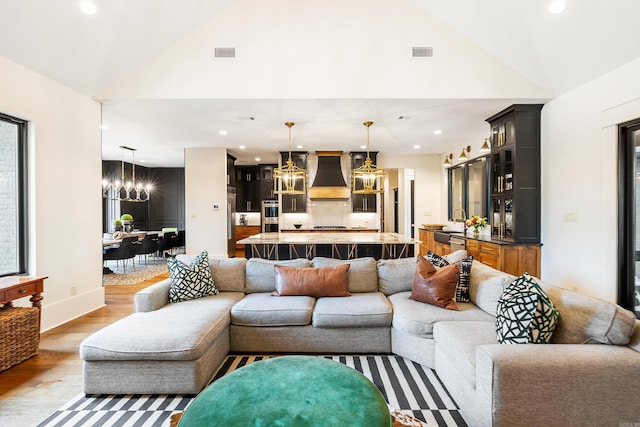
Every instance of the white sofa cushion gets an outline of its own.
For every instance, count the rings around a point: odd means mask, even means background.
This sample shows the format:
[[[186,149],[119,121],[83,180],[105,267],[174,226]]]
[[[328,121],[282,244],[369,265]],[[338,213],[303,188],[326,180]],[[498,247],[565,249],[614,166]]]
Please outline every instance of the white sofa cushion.
[[[453,365],[458,372],[474,387],[476,378],[476,349],[479,345],[492,344],[497,344],[494,322],[473,321],[465,322],[453,322],[446,321],[437,323],[434,327],[433,334],[437,350],[436,355],[437,359],[441,353],[445,356],[449,363],[445,365]]]
[[[315,302],[315,298],[307,296],[274,296],[269,293],[254,293],[246,295],[241,301],[234,305],[231,311],[231,323],[235,325],[246,326],[259,326],[263,327],[280,326],[302,326],[310,324],[313,310]]]
[[[349,282],[348,287],[349,292],[353,293],[362,292],[378,292],[378,280],[377,263],[374,258],[369,257],[346,260],[342,260],[322,257],[316,257],[311,260],[313,267],[319,268],[324,267],[334,267],[349,264],[348,277]]]
[[[432,337],[434,324],[438,322],[445,321],[459,320],[464,321],[484,321],[495,322],[495,318],[474,305],[470,303],[458,303],[459,311],[445,310],[439,307],[413,300],[409,298],[411,292],[401,292],[388,297],[393,309],[393,319],[392,324],[393,328],[421,337],[428,338]]]
[[[622,345],[628,344],[633,333],[636,322],[636,317],[632,312],[623,308],[616,304],[596,298],[567,290],[539,281],[540,285],[547,294],[559,312],[559,320],[552,338],[552,343],[574,344],[591,343]]]
[[[411,291],[415,274],[416,260],[415,256],[410,258],[386,259],[378,261],[378,283],[380,292],[388,296],[397,293]]]
[[[323,297],[317,299],[313,313],[312,320],[313,327],[328,328],[378,327],[390,327],[392,319],[392,310],[391,305],[383,294],[378,292],[371,293],[355,293],[348,297]]]
[[[216,287],[219,291],[240,292],[244,292],[245,288],[245,271],[247,260],[244,258],[233,258],[209,257],[208,261],[211,269],[211,274]],[[196,256],[184,254],[177,254],[176,259],[188,265],[192,262]]]
[[[246,285],[245,290],[246,294],[260,292],[273,292],[275,289],[275,270],[274,266],[277,265],[292,267],[312,267],[311,263],[308,259],[304,258],[283,261],[259,259],[260,258],[251,258],[246,263]]]
[[[497,315],[497,304],[504,290],[516,277],[507,273],[497,270],[474,259],[472,266],[469,284],[469,295],[471,302],[493,316]]]

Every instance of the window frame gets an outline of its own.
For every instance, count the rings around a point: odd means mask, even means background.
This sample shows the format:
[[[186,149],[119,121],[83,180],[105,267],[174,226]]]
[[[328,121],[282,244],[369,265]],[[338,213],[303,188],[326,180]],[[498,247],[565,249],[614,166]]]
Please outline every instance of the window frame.
[[[17,253],[17,261],[18,271],[8,272],[0,272],[0,277],[15,275],[26,275],[29,267],[28,258],[29,249],[28,244],[29,229],[28,231],[28,121],[23,120],[0,112],[0,121],[11,123],[17,126],[17,166],[16,176],[17,186],[17,195],[16,200],[17,206],[17,224],[18,228],[17,235],[18,248]]]
[[[448,220],[453,222],[453,202],[452,198],[453,192],[452,171],[459,167],[462,173],[462,206],[467,216],[470,217],[469,210],[469,165],[478,162],[482,164],[483,175],[482,184],[482,212],[480,216],[488,218],[490,202],[489,182],[490,172],[490,164],[489,155],[484,155],[469,160],[450,167],[447,172],[448,180]]]

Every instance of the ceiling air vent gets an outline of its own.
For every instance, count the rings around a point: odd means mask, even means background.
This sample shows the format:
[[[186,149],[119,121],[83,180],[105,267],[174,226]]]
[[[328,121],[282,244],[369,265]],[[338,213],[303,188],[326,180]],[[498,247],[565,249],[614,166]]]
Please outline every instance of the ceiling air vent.
[[[412,47],[412,56],[415,57],[432,57],[433,55],[433,47]]]
[[[217,58],[235,58],[235,48],[233,47],[217,47],[215,48],[214,49],[214,57]]]

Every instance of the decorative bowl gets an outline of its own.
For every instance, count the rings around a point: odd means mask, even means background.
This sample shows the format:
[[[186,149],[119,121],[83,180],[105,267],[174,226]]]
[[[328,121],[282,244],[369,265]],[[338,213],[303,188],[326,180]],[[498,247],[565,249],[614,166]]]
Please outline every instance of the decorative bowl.
[[[300,229],[302,225],[301,223],[295,223],[297,224],[293,224],[296,229]]]
[[[424,229],[435,230],[441,230],[443,229],[445,225],[441,224],[422,224],[422,225]]]

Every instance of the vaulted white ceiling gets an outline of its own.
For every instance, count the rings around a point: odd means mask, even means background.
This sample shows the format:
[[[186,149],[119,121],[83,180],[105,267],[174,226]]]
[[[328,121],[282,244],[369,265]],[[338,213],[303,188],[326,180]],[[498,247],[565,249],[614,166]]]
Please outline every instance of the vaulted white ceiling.
[[[247,162],[257,156],[272,162],[274,151],[286,149],[286,120],[295,120],[294,142],[311,151],[318,149],[358,150],[366,135],[362,120],[374,120],[371,132],[372,149],[398,154],[441,153],[469,143],[481,143],[489,128],[483,119],[514,102],[544,102],[640,57],[640,27],[633,22],[640,16],[640,2],[629,0],[568,0],[565,12],[556,16],[547,12],[547,0],[460,0],[445,2],[435,0],[315,1],[276,0],[268,2],[257,0],[94,0],[98,10],[92,17],[81,14],[78,0],[0,0],[0,54],[103,103],[103,121],[110,129],[103,132],[103,158],[120,159],[120,144],[138,148],[137,159],[145,159],[148,165],[181,166],[183,147],[199,146],[227,147]],[[236,47],[236,58],[213,58],[213,47]],[[411,58],[413,46],[433,46],[433,58]],[[434,129],[442,129],[442,135],[433,135]]]

